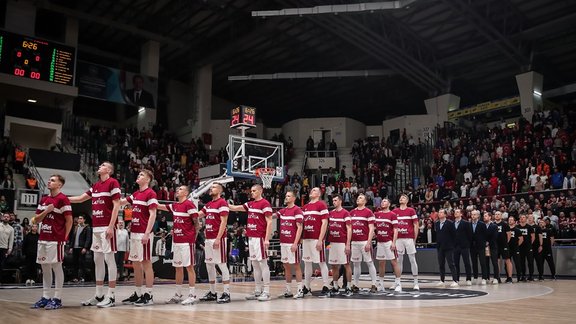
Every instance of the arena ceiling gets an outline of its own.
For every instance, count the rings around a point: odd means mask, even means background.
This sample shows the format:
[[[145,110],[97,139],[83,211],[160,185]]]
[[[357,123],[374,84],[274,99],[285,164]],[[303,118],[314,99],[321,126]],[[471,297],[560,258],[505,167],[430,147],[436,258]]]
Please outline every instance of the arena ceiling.
[[[420,0],[399,2],[407,5],[400,9],[368,11],[357,13],[253,17],[251,11],[274,10],[344,4],[377,2],[365,0],[53,0],[35,2],[38,6],[54,12],[79,18],[79,59],[106,58],[112,63],[138,67],[141,45],[148,39],[155,39],[161,43],[160,78],[189,81],[198,66],[213,64],[213,93],[232,102],[253,105],[267,125],[278,126],[289,120],[300,117],[348,116],[370,124],[380,124],[385,117],[425,112],[423,101],[427,98],[449,92],[460,96],[464,105],[517,94],[515,74],[531,70],[544,74],[545,90],[575,82],[576,62],[574,54],[576,47],[576,0]],[[375,76],[231,81],[228,77],[293,72],[322,72],[327,71],[364,71],[369,75],[376,71]],[[228,111],[213,111],[213,118],[228,118]]]

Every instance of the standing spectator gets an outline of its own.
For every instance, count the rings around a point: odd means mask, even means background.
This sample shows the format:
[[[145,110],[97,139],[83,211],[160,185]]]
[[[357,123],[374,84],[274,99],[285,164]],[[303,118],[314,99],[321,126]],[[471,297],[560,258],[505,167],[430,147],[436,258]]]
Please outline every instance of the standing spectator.
[[[14,245],[14,228],[9,224],[10,218],[9,214],[3,214],[2,218],[2,222],[0,224],[0,274],[4,268],[5,262],[8,256],[12,254],[12,252]]]
[[[21,250],[23,239],[23,227],[21,226],[19,221],[14,213],[10,213],[9,216],[9,224],[13,227],[14,231],[14,240],[13,253],[14,255],[19,257],[21,254]]]
[[[69,246],[69,254],[72,254],[73,262],[73,282],[84,282],[86,273],[85,275],[86,264],[85,260],[86,254],[90,249],[92,242],[92,231],[90,227],[86,222],[84,215],[79,215],[78,218],[77,223],[73,228],[69,236],[68,244]]]
[[[10,207],[8,204],[8,203],[5,196],[3,195],[1,196],[0,197],[0,213],[4,213],[8,211]]]
[[[571,172],[567,172],[567,175],[564,177],[562,189],[576,189],[576,177],[573,176]],[[575,143],[576,145],[576,140]]]
[[[128,249],[129,236],[128,232],[125,228],[124,221],[120,219],[117,224],[116,237],[117,251],[115,255],[116,263],[117,268],[119,276],[118,280],[123,282],[124,278],[124,264],[125,254]]]
[[[435,230],[437,234],[437,254],[440,272],[440,282],[436,285],[445,287],[445,263],[448,263],[449,269],[450,269],[453,281],[450,285],[450,288],[455,288],[459,287],[458,280],[459,280],[455,269],[453,254],[455,244],[456,232],[455,226],[453,222],[446,219],[446,209],[440,209],[438,213],[438,220],[435,224]]]
[[[22,248],[22,253],[24,257],[25,267],[25,272],[26,284],[34,285],[36,280],[38,276],[38,264],[36,263],[39,233],[38,232],[38,224],[33,224],[30,228],[30,232],[25,235]]]
[[[558,168],[556,167],[554,172],[551,177],[550,182],[552,189],[562,189],[564,180],[564,175],[560,172]]]
[[[5,179],[0,184],[0,188],[3,189],[15,189],[15,185],[13,180],[12,179],[10,175],[6,175]]]

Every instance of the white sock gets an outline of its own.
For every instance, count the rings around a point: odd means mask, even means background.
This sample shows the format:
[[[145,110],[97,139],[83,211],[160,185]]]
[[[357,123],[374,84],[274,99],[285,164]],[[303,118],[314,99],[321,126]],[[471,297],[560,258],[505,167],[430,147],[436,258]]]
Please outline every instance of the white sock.
[[[50,287],[51,289],[53,275],[52,274],[52,268],[50,264],[42,264],[41,267],[42,267],[43,279],[43,298],[50,299],[49,295]]]
[[[311,262],[305,262],[304,284],[309,290],[310,288],[311,279],[312,275],[313,267]]]
[[[328,287],[330,283],[329,271],[327,266],[326,262],[320,262],[319,265],[321,271],[321,275],[323,280],[323,285],[326,287]]]
[[[214,292],[216,292],[215,287],[215,283],[210,283],[210,292],[216,293]]]
[[[374,287],[376,285],[377,275],[377,273],[373,262],[371,261],[367,262],[366,261],[368,268],[371,279],[371,283]]]
[[[414,279],[413,280],[415,285],[418,284],[418,277],[414,277]]]
[[[380,276],[379,279],[379,283],[380,285],[384,285],[384,276]]]
[[[230,294],[230,286],[231,285],[227,284],[222,285],[224,286],[224,292]]]
[[[395,278],[395,283],[399,285],[400,283],[401,285],[401,278]]]
[[[96,295],[94,296],[99,297],[103,296],[103,285],[96,285]]]
[[[189,295],[194,296],[195,296],[195,287],[189,287]]]
[[[142,294],[142,288],[141,286],[137,286],[136,289],[136,294],[139,296],[143,295]]]
[[[353,285],[357,286],[357,287],[359,286],[359,282],[361,270],[361,263],[359,262],[353,262],[353,269],[354,267],[353,274]]]
[[[285,286],[286,286],[286,292],[291,292],[291,283],[289,283],[287,282]]]
[[[303,282],[299,282],[297,283],[298,291],[301,291],[303,288]]]
[[[52,265],[52,268],[54,272],[55,288],[54,298],[59,299],[61,299],[61,294],[63,286],[64,280],[64,274],[62,266],[62,263],[56,263]]]
[[[151,296],[152,296],[153,288],[146,288],[146,292]]]

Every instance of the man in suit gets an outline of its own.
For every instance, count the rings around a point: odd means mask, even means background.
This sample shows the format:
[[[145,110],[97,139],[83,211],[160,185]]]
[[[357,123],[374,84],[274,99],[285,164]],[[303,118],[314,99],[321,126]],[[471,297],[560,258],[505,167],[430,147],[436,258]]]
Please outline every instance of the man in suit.
[[[85,216],[81,214],[78,218],[78,222],[76,226],[74,226],[69,236],[68,242],[69,248],[69,252],[73,257],[73,281],[78,282],[79,280],[83,282],[85,278],[85,260],[86,254],[90,249],[92,242],[92,232],[90,227],[86,223]]]
[[[471,253],[473,276],[478,284],[478,261],[480,262],[481,274],[482,277],[481,284],[485,285],[488,278],[488,272],[486,266],[486,261],[485,254],[486,256],[487,236],[487,228],[485,223],[480,220],[480,210],[473,210],[471,214],[472,218],[472,238]]]
[[[126,103],[140,107],[155,108],[155,104],[153,96],[151,93],[143,89],[144,82],[144,78],[140,75],[133,75],[133,88],[126,91]]]
[[[483,218],[484,223],[486,224],[487,230],[487,235],[486,235],[489,251],[489,255],[486,256],[486,263],[487,273],[490,274],[490,262],[494,270],[494,276],[492,284],[496,284],[501,283],[499,272],[499,267],[498,260],[499,262],[498,253],[498,226],[492,222],[492,216],[490,212],[485,212]]]
[[[470,286],[471,282],[472,274],[470,260],[470,249],[472,238],[472,226],[470,222],[462,219],[463,209],[455,209],[454,214],[455,219],[454,223],[455,229],[455,236],[454,259],[457,282],[459,281],[460,275],[460,257],[462,257],[466,274],[466,285]]]
[[[445,263],[447,262],[451,272],[453,280],[449,287],[452,288],[458,288],[459,286],[453,258],[453,253],[455,242],[456,230],[453,222],[447,219],[446,218],[446,209],[440,209],[438,213],[438,220],[435,224],[437,243],[437,251],[440,273],[440,282],[436,285],[440,287],[445,287]]]

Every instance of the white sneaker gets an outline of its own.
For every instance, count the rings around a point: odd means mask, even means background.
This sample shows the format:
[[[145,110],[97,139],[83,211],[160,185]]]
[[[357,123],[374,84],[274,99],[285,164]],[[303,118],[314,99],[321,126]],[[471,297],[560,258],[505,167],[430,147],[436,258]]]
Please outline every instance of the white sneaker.
[[[198,300],[196,296],[192,295],[188,295],[188,297],[181,302],[181,305],[192,305],[196,304]]]
[[[271,300],[270,294],[267,292],[262,292],[258,298],[257,297],[258,301],[267,301]]]
[[[254,293],[249,295],[244,298],[247,300],[258,300],[258,299],[262,293],[263,292],[255,291]]]
[[[493,285],[498,285],[499,283],[497,279],[493,279],[492,282]]]
[[[304,294],[302,290],[300,290],[302,289],[298,290],[296,294],[294,294],[293,298],[296,299],[300,299],[304,297]]]
[[[182,302],[182,295],[174,294],[176,295],[172,296],[169,300],[166,300],[166,304],[177,304]]]
[[[457,288],[459,287],[459,283],[454,281],[448,286],[451,288]]]
[[[445,287],[445,282],[443,281],[438,282],[435,286],[438,287]]]
[[[472,281],[471,280],[467,280],[466,282],[466,286],[471,286],[472,285]]]
[[[31,284],[31,280],[29,279],[27,280],[26,280],[25,284],[26,286]]]
[[[114,297],[106,296],[103,300],[96,305],[97,307],[101,308],[105,308],[114,307],[115,305],[115,299]]]
[[[394,288],[394,292],[402,292],[402,288],[401,284],[399,284]]]
[[[377,289],[378,292],[385,292],[385,289],[384,284],[380,283],[382,284],[378,284]]]
[[[34,285],[35,283],[35,281],[34,280],[30,280],[30,285]]]
[[[482,285],[486,285],[487,283],[485,279],[482,279],[481,284]]]
[[[82,302],[81,303],[82,306],[96,306],[96,305],[104,300],[104,296],[100,297],[94,296],[89,299]]]
[[[396,288],[399,284],[395,282],[394,283],[389,289],[391,290],[395,290]]]
[[[413,288],[414,290],[419,291],[420,289],[419,290],[419,285],[417,284],[415,284]]]

